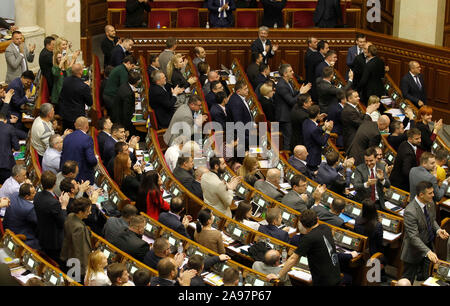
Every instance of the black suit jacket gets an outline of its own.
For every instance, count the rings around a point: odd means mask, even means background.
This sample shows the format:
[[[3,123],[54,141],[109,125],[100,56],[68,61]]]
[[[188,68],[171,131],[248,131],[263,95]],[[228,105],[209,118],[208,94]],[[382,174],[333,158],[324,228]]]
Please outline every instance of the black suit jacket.
[[[172,95],[170,85],[166,84],[165,90],[160,86],[155,84],[150,86],[149,91],[149,101],[150,105],[155,112],[158,124],[158,129],[167,128],[173,115],[175,112],[174,106],[178,98]]]
[[[131,256],[137,260],[142,262],[145,256],[149,250],[149,246],[142,238],[142,237],[127,228],[126,228],[113,239],[112,244]]]
[[[362,99],[366,104],[368,99],[371,95],[375,95],[379,97],[385,94],[383,79],[385,74],[385,65],[383,60],[378,57],[373,57],[365,66],[364,71],[358,85],[358,90],[362,91]]]
[[[120,44],[118,44],[112,49],[111,54],[111,58],[109,64],[110,65],[114,67],[121,65],[123,63],[123,59],[127,56],[131,54],[127,51],[124,52],[124,51],[122,47]]]
[[[228,121],[229,121],[227,116],[220,105],[216,103],[211,106],[210,111],[211,118],[213,122],[217,122],[222,126],[222,130],[225,131],[226,123]]]
[[[253,62],[247,68],[246,73],[248,78],[251,83],[253,88],[255,89],[256,88],[255,83],[256,77],[258,76],[259,72],[259,65]]]
[[[117,94],[114,98],[113,107],[112,121],[121,123],[125,128],[125,129],[129,131],[133,131],[134,127],[131,120],[135,111],[135,94],[131,88],[128,82],[126,82],[119,87]]]
[[[64,79],[63,86],[60,95],[60,100],[61,104],[60,107],[63,119],[71,122],[75,122],[78,117],[86,115],[85,105],[92,106],[93,102],[91,92],[91,88],[87,85],[79,78],[75,76],[69,76]]]
[[[206,93],[205,99],[207,103],[208,107],[209,110],[211,111],[213,105],[216,104],[216,96],[214,92],[213,91],[209,91],[207,95]]]
[[[303,122],[307,119],[309,118],[309,114],[305,108],[298,105],[295,105],[292,109],[292,111],[290,115],[291,117],[292,132],[291,139],[291,150],[293,150],[294,149],[296,145],[302,145],[304,144],[303,137],[303,131],[302,133],[303,126]]]
[[[126,0],[126,21],[125,23],[126,27],[147,27],[147,15],[151,10],[151,6],[147,3],[141,3],[137,0]]]
[[[226,106],[226,111],[230,122],[242,122],[244,125],[251,121],[252,121],[252,117],[249,111],[245,105],[243,104],[245,103],[238,94],[234,93],[230,98],[229,101]]]
[[[53,52],[49,51],[44,47],[40,53],[39,58],[39,64],[42,74],[46,79],[50,95],[52,93],[53,83],[52,66],[53,68]]]
[[[103,151],[100,152],[103,164],[108,165],[109,161],[115,156],[115,151],[114,149],[115,145],[117,142],[118,141],[114,140],[112,136],[108,136],[104,138]]]
[[[288,163],[307,177],[311,179],[314,179],[314,175],[312,171],[302,162],[300,161],[292,155],[288,160]]]
[[[112,41],[106,37],[106,34],[105,36],[101,43],[101,49],[104,55],[104,67],[110,65],[111,61],[112,52],[116,45],[118,41],[118,39],[117,37]]]
[[[276,226],[272,225],[268,224],[270,225],[260,225],[258,229],[258,231],[263,233],[287,243],[289,242],[289,236],[288,232],[285,231],[280,229]]]
[[[103,131],[102,131],[98,133],[97,136],[98,149],[100,154],[101,155],[103,164],[107,165],[103,159],[103,154],[104,144],[107,138],[108,138],[112,137],[110,136]]]
[[[341,119],[341,115],[343,108],[340,103],[331,103],[328,108],[328,115],[326,119],[329,120],[333,121],[334,125],[333,126],[332,132],[338,134],[338,138],[336,142],[336,146],[343,147],[343,128]]]
[[[254,83],[255,87],[254,85],[255,92],[257,88],[264,83],[269,80],[269,78],[265,76],[261,73],[258,73],[258,74],[255,79],[255,85]]]
[[[152,67],[154,66],[149,65],[147,68],[147,72],[150,84],[154,85],[154,82],[152,80],[151,75],[153,71],[159,70],[159,69]]]
[[[191,239],[184,226],[181,221],[181,218],[171,213],[167,212],[161,212],[159,216],[158,221],[164,225],[174,230],[180,234],[190,239]]]
[[[12,149],[17,151],[20,149],[18,141],[16,134],[12,125],[6,123],[0,122],[0,169],[11,169],[16,163],[14,157],[12,153]]]
[[[274,116],[275,110],[273,98],[267,98],[263,96],[259,100],[262,108],[268,122],[276,121]]]
[[[421,88],[419,88],[415,80],[409,72],[403,76],[400,82],[400,89],[402,93],[403,98],[407,99],[413,102],[415,106],[419,108],[418,101],[420,100],[425,103],[427,99],[426,94],[424,80],[422,74],[419,74],[418,77],[421,84]]]
[[[366,58],[363,52],[356,56],[353,62],[352,68],[351,68],[354,74],[353,81],[353,88],[357,90],[359,82],[360,81],[364,72],[364,69],[366,65]]]
[[[342,14],[339,0],[318,0],[315,12],[314,11],[313,19],[315,26],[320,27],[336,27],[339,20],[342,20]]]
[[[315,69],[318,64],[324,60],[322,55],[321,55],[319,51],[314,52],[309,48],[308,48],[306,53],[305,60],[306,80],[309,83],[313,84],[315,80]]]
[[[64,236],[63,232],[64,228],[64,225],[67,214],[66,210],[62,210],[60,202],[49,192],[44,190],[36,194],[33,202],[37,218],[38,237],[40,246],[45,250],[61,250]]]
[[[390,177],[391,184],[396,187],[406,191],[409,191],[410,186],[409,181],[409,173],[412,168],[417,166],[416,154],[414,150],[410,144],[406,140],[400,144],[398,149],[397,154],[392,171]]]
[[[190,86],[190,85],[182,74],[180,70],[181,69],[174,69],[172,75],[171,81],[172,87],[176,87],[177,85],[181,88],[189,88]]]
[[[203,195],[202,190],[200,185],[195,179],[193,173],[190,172],[178,166],[174,169],[173,174],[178,181],[185,186],[188,190],[201,199],[203,199]]]
[[[252,42],[251,49],[252,53],[259,53],[263,54],[264,50],[265,51],[262,43],[260,39],[259,38]],[[273,57],[274,56],[272,53],[272,45],[270,39],[267,39],[266,42],[266,46],[270,46],[269,51],[265,54],[267,55],[263,55],[263,62],[267,64],[268,63],[268,59]]]
[[[283,24],[282,11],[286,5],[287,0],[278,1],[268,0],[261,0],[260,2],[262,3],[264,10],[263,18],[262,23],[263,26],[272,27],[274,27],[275,22],[279,28],[283,26]]]
[[[352,86],[352,82],[348,81],[346,86],[340,89],[335,86],[322,78],[317,78],[317,92],[319,100],[320,111],[323,113],[328,113],[328,109],[329,105],[338,103],[337,93],[342,90],[345,92]]]
[[[274,96],[275,112],[275,120],[282,122],[290,122],[290,114],[293,106],[296,104],[299,93],[299,91],[295,90],[292,84],[290,85],[282,78],[280,78],[276,86],[276,91]]]
[[[381,135],[376,122],[366,120],[359,127],[351,144],[347,152],[347,156],[354,157],[355,159],[355,164],[358,165],[364,163],[364,151],[370,147],[379,146],[381,139]]]
[[[142,175],[138,174],[134,176],[132,175],[127,175],[122,181],[122,183],[120,187],[121,190],[130,200],[135,202],[137,198],[138,191],[141,183],[141,176]]]
[[[234,0],[225,0],[225,1],[229,6],[229,10],[225,11],[227,16],[223,19],[219,18],[219,14],[218,10],[221,6],[221,1],[219,0],[208,0],[207,7],[209,10],[209,20],[211,27],[233,27],[234,25],[234,20],[233,11],[237,10],[236,9],[236,6]]]
[[[323,70],[325,67],[329,67],[328,63],[324,60],[322,61],[316,65],[314,72],[314,79],[316,82],[317,84],[317,79],[320,78],[322,78],[322,74]]]
[[[347,103],[344,107],[341,113],[341,120],[343,128],[344,149],[347,150],[352,142],[357,130],[364,120],[371,120],[370,116],[369,116],[358,111],[352,106]]]

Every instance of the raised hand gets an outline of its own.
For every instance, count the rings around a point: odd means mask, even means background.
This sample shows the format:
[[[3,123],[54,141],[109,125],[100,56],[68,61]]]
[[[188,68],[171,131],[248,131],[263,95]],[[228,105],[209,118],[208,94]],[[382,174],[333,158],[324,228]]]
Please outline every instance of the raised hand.
[[[307,83],[309,84],[303,85],[301,86],[300,91],[301,94],[307,93],[311,88],[312,84],[311,86],[311,83]]]
[[[9,104],[11,100],[13,95],[14,95],[14,89],[10,89],[6,94],[3,101],[4,103]]]

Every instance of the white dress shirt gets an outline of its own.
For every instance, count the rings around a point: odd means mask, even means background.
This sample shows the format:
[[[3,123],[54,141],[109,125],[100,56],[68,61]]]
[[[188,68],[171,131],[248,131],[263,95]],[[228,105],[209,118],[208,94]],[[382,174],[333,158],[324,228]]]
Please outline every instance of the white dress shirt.
[[[61,152],[53,148],[49,147],[48,147],[44,154],[42,161],[42,171],[46,171],[48,170],[56,174],[59,172],[61,155]]]
[[[175,169],[177,162],[179,156],[181,152],[179,146],[180,145],[171,145],[166,151],[164,156],[167,164],[169,167],[172,172]]]
[[[5,181],[0,189],[0,198],[2,197],[6,197],[11,198],[11,197],[14,193],[18,193],[20,188],[20,184],[11,176],[6,180]],[[6,209],[6,207],[4,207],[0,209],[0,216],[4,216]]]

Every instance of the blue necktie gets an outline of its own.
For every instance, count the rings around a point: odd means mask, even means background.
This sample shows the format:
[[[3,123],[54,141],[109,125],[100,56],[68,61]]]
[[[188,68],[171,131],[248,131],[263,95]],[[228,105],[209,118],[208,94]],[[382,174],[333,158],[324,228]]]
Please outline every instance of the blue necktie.
[[[432,226],[431,220],[428,212],[426,206],[424,206],[424,213],[426,220],[428,232],[428,235],[429,243],[432,243],[434,241],[435,235],[433,231]]]

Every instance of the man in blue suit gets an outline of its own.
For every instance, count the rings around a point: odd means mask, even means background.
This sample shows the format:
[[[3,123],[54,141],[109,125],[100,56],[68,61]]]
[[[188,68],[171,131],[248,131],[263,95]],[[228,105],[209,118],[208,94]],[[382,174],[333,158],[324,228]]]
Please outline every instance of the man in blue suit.
[[[354,68],[353,63],[356,57],[363,52],[364,45],[367,43],[365,34],[359,33],[356,36],[356,45],[353,46],[348,49],[347,57],[346,59],[346,63],[349,69],[354,70]]]
[[[26,244],[34,249],[40,249],[39,242],[37,235],[37,220],[36,213],[34,209],[33,201],[36,191],[33,185],[25,183],[21,185],[19,192],[10,197],[11,204],[6,210],[5,216],[3,222],[4,228],[9,229],[16,234],[22,234],[26,236]]]
[[[234,17],[232,11],[236,10],[236,6],[233,0],[208,0],[207,6],[209,10],[209,21],[211,27],[234,27]]]
[[[79,172],[77,178],[76,176],[77,181],[84,181],[89,180],[91,185],[94,183],[94,168],[97,164],[97,159],[94,153],[94,146],[92,137],[87,134],[89,127],[89,123],[87,117],[78,117],[75,122],[75,131],[65,137],[63,144],[63,148],[60,165],[62,165],[68,160],[72,160],[77,162],[79,167]]]
[[[303,130],[304,143],[309,153],[307,159],[307,167],[313,171],[316,171],[321,162],[322,147],[326,145],[331,131],[333,127],[333,121],[326,121],[323,127],[319,127],[317,122],[320,116],[320,109],[318,105],[313,105],[308,109],[309,115],[309,119],[305,120],[303,124]]]
[[[289,242],[289,236],[288,232],[279,228],[282,223],[282,218],[281,209],[277,207],[269,208],[266,216],[266,220],[269,225],[259,225],[258,231],[287,243]]]
[[[342,165],[339,162],[339,155],[336,151],[332,151],[326,154],[326,162],[324,162],[320,165],[316,179],[317,182],[321,184],[326,184],[328,189],[340,194],[344,194],[344,189],[350,185],[352,172],[352,168],[354,164],[354,158],[346,159],[345,160]],[[345,177],[341,172],[345,172]]]
[[[192,239],[187,232],[186,229],[192,219],[191,215],[185,215],[182,219],[180,215],[184,209],[184,203],[180,197],[175,197],[171,199],[170,208],[170,212],[161,212],[158,221],[162,224],[174,230],[180,234],[190,239]]]
[[[225,92],[221,91],[216,94],[217,99],[217,103],[213,104],[210,110],[211,119],[212,120],[210,121],[219,123],[222,127],[222,130],[225,131],[226,123],[228,121],[228,117],[226,111],[226,106],[228,102],[228,97],[227,97]]]
[[[17,137],[13,127],[7,123],[6,116],[2,113],[0,113],[0,184],[3,184],[5,180],[11,176],[11,171],[13,167],[16,163],[14,157],[12,153],[12,148],[16,151],[20,149]]]
[[[246,99],[248,95],[249,90],[244,80],[240,80],[235,85],[235,93],[230,97],[228,102],[226,106],[226,112],[228,116],[230,122],[236,123],[241,122],[244,126],[248,123],[253,121],[253,119],[248,105]],[[245,143],[249,144],[247,140],[248,140],[249,134],[248,135],[248,128],[245,132]],[[239,141],[240,145],[244,142]]]
[[[19,130],[26,130],[22,122],[22,113],[26,103],[28,102],[32,95],[32,94],[30,89],[35,77],[34,72],[27,70],[22,73],[21,77],[15,79],[11,81],[6,90],[7,92],[12,89],[14,90],[14,94],[11,99],[9,106],[10,114],[16,116],[18,119],[16,123],[14,123],[14,127]],[[23,134],[19,132],[18,137],[23,138]]]
[[[315,174],[306,166],[306,160],[309,153],[308,152],[305,146],[301,145],[297,145],[294,149],[293,152],[294,154],[289,158],[288,163],[293,167],[302,173],[302,174],[311,179],[314,179]]]

